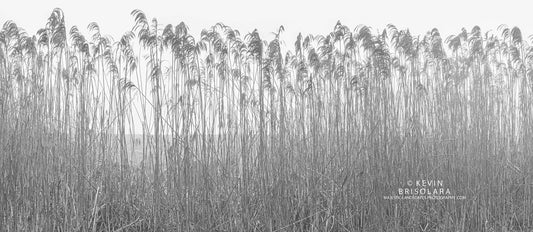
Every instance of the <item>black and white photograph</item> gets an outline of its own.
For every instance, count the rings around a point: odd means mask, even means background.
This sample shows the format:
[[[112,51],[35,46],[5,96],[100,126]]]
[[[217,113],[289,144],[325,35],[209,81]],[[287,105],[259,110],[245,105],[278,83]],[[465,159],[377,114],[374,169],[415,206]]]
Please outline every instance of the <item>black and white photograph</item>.
[[[0,232],[396,232],[533,232],[533,4],[519,0],[496,1],[430,0],[318,1],[314,0],[0,0]]]

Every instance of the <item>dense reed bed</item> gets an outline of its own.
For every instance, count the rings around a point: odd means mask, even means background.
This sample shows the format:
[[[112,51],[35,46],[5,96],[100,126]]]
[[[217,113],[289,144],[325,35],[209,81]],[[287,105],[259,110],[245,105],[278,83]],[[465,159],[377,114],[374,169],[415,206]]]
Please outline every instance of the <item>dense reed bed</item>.
[[[0,33],[0,230],[5,231],[531,231],[533,227],[532,190],[533,145],[532,104],[533,50],[518,28],[504,26],[485,34],[478,26],[451,36],[442,36],[436,28],[421,37],[391,25],[380,31],[361,25],[353,28],[337,23],[330,34],[323,35],[300,35],[293,41],[281,41],[282,26],[271,41],[262,41],[257,30],[243,35],[222,23],[202,31],[200,37],[191,36],[185,23],[165,26],[138,10],[132,12],[132,29],[116,40],[102,35],[96,22],[87,26],[92,33],[84,36],[77,27],[66,28],[63,12],[55,8],[42,30],[31,36],[11,21],[5,22]],[[467,197],[462,200],[389,200],[408,180],[442,180],[454,195]]]

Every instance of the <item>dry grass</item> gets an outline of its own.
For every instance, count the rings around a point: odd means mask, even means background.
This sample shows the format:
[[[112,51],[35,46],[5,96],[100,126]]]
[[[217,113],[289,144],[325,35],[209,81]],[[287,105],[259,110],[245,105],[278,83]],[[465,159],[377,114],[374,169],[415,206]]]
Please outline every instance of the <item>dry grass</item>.
[[[368,27],[359,26],[352,30],[338,23],[330,35],[299,37],[284,48],[278,39],[263,42],[256,31],[242,37],[228,26],[220,24],[203,31],[197,42],[184,25],[162,27],[139,11],[132,12],[135,28],[115,42],[101,35],[97,24],[90,24],[91,35],[85,37],[75,28],[66,30],[62,10],[56,9],[38,35],[28,35],[13,22],[6,22],[0,32],[0,225],[1,231],[529,231],[533,230],[532,173],[532,86],[533,50],[523,38],[519,29],[502,26],[494,36],[486,35],[476,28],[444,39],[436,29],[421,37],[412,36],[408,31],[389,26],[384,34],[374,35]],[[465,200],[384,200],[385,196],[394,195],[407,180],[441,180],[457,195],[467,196]]]

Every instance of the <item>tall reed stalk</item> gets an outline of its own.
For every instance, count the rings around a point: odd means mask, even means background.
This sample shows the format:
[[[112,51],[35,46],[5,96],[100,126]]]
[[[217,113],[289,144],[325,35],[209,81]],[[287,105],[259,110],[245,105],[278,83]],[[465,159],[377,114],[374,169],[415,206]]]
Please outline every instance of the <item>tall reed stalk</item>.
[[[197,41],[184,23],[163,26],[139,10],[133,10],[133,27],[117,41],[102,35],[98,23],[89,24],[90,35],[86,38],[76,26],[67,31],[63,11],[55,9],[42,29],[32,36],[11,21],[4,22],[0,35],[0,231],[421,231],[528,231],[533,229],[532,175],[533,157],[532,103],[533,49],[517,27],[500,26],[496,32],[483,33],[478,26],[444,38],[436,28],[419,37],[389,24],[381,33],[374,34],[370,27],[359,25],[354,30],[338,22],[331,33],[323,35],[298,35],[294,46],[281,40],[284,28],[280,27],[271,41],[264,41],[257,29],[241,37],[239,31],[221,23],[203,31]],[[442,180],[455,196],[466,196],[465,200],[386,200],[386,196],[394,195],[411,180]]]

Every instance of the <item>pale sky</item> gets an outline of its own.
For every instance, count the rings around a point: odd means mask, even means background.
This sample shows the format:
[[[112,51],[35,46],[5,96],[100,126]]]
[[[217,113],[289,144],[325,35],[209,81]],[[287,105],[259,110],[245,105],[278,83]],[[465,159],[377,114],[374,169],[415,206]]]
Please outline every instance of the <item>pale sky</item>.
[[[100,26],[102,33],[117,38],[133,26],[133,18],[129,13],[134,9],[140,9],[145,12],[148,18],[156,17],[162,26],[170,23],[174,25],[184,20],[196,38],[202,29],[207,28],[218,22],[222,22],[240,31],[242,36],[255,28],[259,30],[264,39],[272,38],[271,34],[282,24],[286,30],[283,37],[290,49],[297,34],[324,34],[331,31],[338,19],[352,30],[359,24],[365,24],[375,29],[383,29],[389,22],[400,28],[409,28],[414,34],[423,34],[437,26],[444,38],[451,34],[457,34],[463,26],[469,31],[474,25],[479,25],[483,31],[491,30],[495,31],[500,24],[520,27],[526,39],[533,28],[532,4],[527,1],[514,0],[498,1],[480,1],[452,0],[445,1],[423,0],[391,1],[379,0],[358,1],[340,0],[309,1],[299,0],[294,1],[284,0],[257,1],[253,0],[191,0],[187,1],[139,0],[123,1],[101,0],[43,0],[39,1],[21,0],[0,0],[0,24],[11,19],[32,35],[43,26],[54,7],[61,7],[65,14],[68,29],[75,24],[81,29],[85,29],[90,22],[97,22]]]

